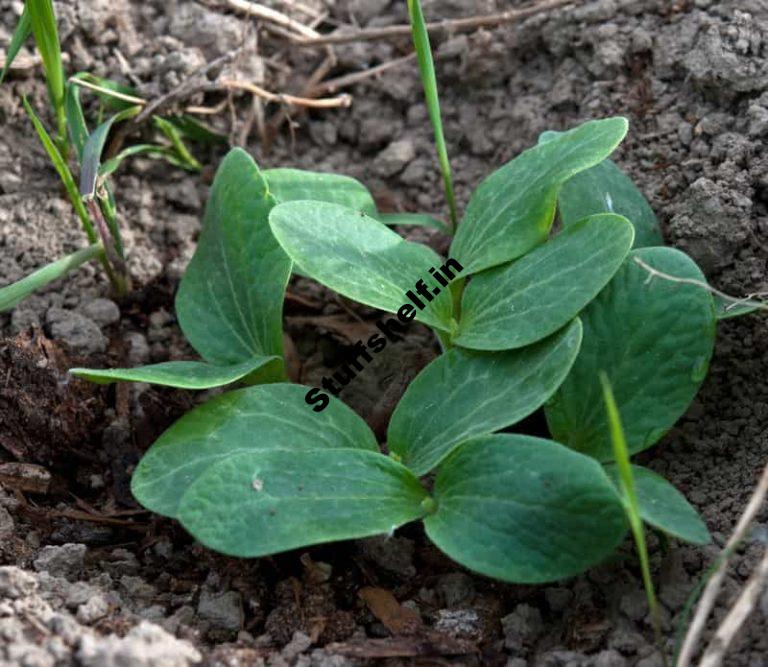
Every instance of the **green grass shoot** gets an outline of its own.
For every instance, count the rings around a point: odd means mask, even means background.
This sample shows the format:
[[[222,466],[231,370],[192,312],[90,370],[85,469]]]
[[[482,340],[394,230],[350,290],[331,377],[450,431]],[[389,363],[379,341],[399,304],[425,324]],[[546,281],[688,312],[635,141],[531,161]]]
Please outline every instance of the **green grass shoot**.
[[[619,412],[609,380],[605,372],[600,372],[600,378],[613,448],[614,457],[618,468],[621,482],[621,495],[636,545],[645,589],[657,644],[665,666],[668,664],[663,645],[659,607],[650,571],[649,558],[630,459]]]
[[[21,47],[31,33],[32,29],[28,9],[26,5],[12,36],[11,41],[8,47],[4,65],[0,77],[0,84],[2,83]]]
[[[27,0],[26,5],[33,35],[42,59],[51,102],[57,123],[57,144],[62,155],[66,157],[68,152],[67,121],[65,110],[65,74],[63,68],[61,51],[55,15],[52,0]]]
[[[455,233],[458,220],[451,170],[444,137],[436,78],[428,32],[419,0],[407,0],[412,29],[413,39],[419,65],[430,120],[433,127],[436,147],[450,214],[451,233]]]
[[[70,271],[93,259],[103,256],[103,249],[100,243],[96,243],[53,262],[37,270],[20,280],[0,290],[0,312],[6,311],[14,307],[21,301],[35,291],[61,277]]]

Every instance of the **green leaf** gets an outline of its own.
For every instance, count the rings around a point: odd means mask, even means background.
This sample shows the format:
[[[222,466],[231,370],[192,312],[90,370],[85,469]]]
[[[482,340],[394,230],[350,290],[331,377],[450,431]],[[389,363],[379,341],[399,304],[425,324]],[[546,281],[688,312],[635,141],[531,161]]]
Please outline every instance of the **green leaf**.
[[[180,115],[178,116],[171,116],[166,118],[167,122],[171,123],[182,136],[200,144],[227,144],[227,139],[226,135],[222,134],[191,116],[187,115]]]
[[[89,132],[83,111],[80,96],[80,88],[75,84],[70,82],[66,85],[65,100],[65,111],[67,119],[67,125],[71,143],[75,148],[78,159],[82,160],[83,153],[89,134]],[[82,78],[80,75],[72,78]]]
[[[330,173],[315,172],[286,168],[266,169],[263,174],[268,184],[270,194],[274,196],[278,203],[301,200],[314,200],[342,205],[360,212],[376,217],[376,205],[369,191],[356,179],[346,176]]]
[[[500,350],[522,347],[538,340],[557,330],[574,317],[596,296],[618,270],[630,249],[634,231],[626,219],[612,214],[599,214],[591,217],[569,227],[519,260],[475,275],[464,292],[458,336],[454,341],[459,345],[475,349]]]
[[[620,544],[628,526],[618,494],[597,462],[551,441],[520,435],[489,435],[468,441],[452,453],[439,469],[433,493],[438,510],[424,520],[428,536],[447,555],[470,569],[485,575],[516,583],[541,583],[573,576],[602,561]]]
[[[57,27],[52,0],[26,0],[25,7],[29,14],[29,19],[36,43],[42,59],[53,108],[57,111],[63,110],[64,100],[64,75]]]
[[[657,247],[634,250],[610,283],[580,315],[584,326],[584,338],[580,352],[570,374],[546,408],[546,414],[550,429],[555,439],[579,451],[604,461],[612,458],[611,440],[602,407],[602,392],[597,373],[604,370],[614,390],[630,452],[636,453],[654,445],[685,411],[705,378],[714,345],[715,313],[712,297],[707,291],[694,285],[675,283],[659,278],[649,279],[649,273],[633,260],[638,258],[659,271],[686,279],[705,280],[700,270],[688,256],[674,249]]]
[[[275,201],[268,193],[266,182],[252,158],[242,149],[232,149],[220,165],[213,184],[197,249],[183,277],[176,299],[176,311],[183,332],[200,355],[210,363],[223,366],[241,363],[257,357],[283,354],[282,314],[284,293],[291,270],[291,262],[271,233],[268,223],[268,214]]]
[[[98,243],[98,236],[81,198],[76,184],[69,168],[56,145],[48,133],[26,98],[23,98],[23,104],[43,145],[63,184],[74,209],[80,219],[89,241],[92,245]]]
[[[184,495],[179,510],[179,521],[204,545],[226,554],[242,557],[257,557],[315,544],[390,533],[399,526],[424,516],[422,504],[428,497],[416,478],[404,467],[379,453],[349,449],[292,451],[283,449],[264,452],[249,452],[233,455],[210,467],[192,484]]]
[[[472,437],[493,432],[516,423],[540,407],[555,391],[567,375],[578,352],[581,340],[581,323],[576,320],[561,331],[538,343],[523,349],[498,353],[479,353],[453,348],[433,361],[411,382],[391,418],[387,440],[389,449],[399,455],[404,463],[419,475],[426,474],[460,443]]]
[[[112,174],[118,169],[124,160],[135,155],[142,154],[152,156],[162,157],[170,163],[181,168],[186,167],[169,147],[155,144],[136,144],[127,147],[113,157],[106,160],[98,167],[98,178],[103,179]]]
[[[708,529],[697,512],[677,489],[661,476],[644,467],[633,465],[632,468],[638,500],[640,517],[648,524],[670,535],[687,542],[699,545],[708,544],[711,540]],[[614,464],[608,464],[604,468],[614,484],[619,489],[618,467]]]
[[[18,23],[14,31],[5,56],[5,62],[0,77],[0,85],[3,82],[15,58],[32,31],[28,7],[25,5]]]
[[[607,159],[592,168],[577,174],[563,184],[558,199],[560,215],[564,226],[566,227],[590,215],[606,212],[612,212],[626,217],[632,224],[635,230],[634,248],[665,245],[657,218],[644,196],[631,180],[613,161]]]
[[[315,412],[305,403],[305,394],[309,388],[294,384],[263,384],[222,394],[188,412],[163,433],[140,461],[132,478],[132,491],[137,500],[149,510],[175,518],[181,497],[189,486],[212,465],[242,453],[260,454],[275,449],[284,449],[296,457],[301,452],[348,448],[378,452],[377,440],[364,421],[339,400],[331,397],[329,405],[321,412]]]
[[[625,217],[633,224],[635,231],[634,248],[642,247],[663,246],[664,242],[657,219],[647,200],[631,179],[611,159],[606,159],[593,167],[576,174],[562,185],[558,198],[559,215],[565,227],[591,215],[606,212],[616,213]],[[544,143],[560,136],[560,132],[546,131],[540,136],[539,142]]]
[[[402,225],[422,226],[435,229],[445,234],[450,233],[446,224],[441,221],[436,219],[429,215],[425,214],[402,212],[396,213],[379,213],[374,216],[381,222],[389,226]]]
[[[242,363],[229,366],[220,366],[198,361],[171,361],[132,368],[100,369],[74,368],[69,371],[72,375],[86,379],[92,382],[103,384],[119,381],[142,382],[193,390],[208,389],[225,385],[241,380],[271,362],[280,362],[280,357],[255,357]]]
[[[97,243],[53,262],[37,270],[18,281],[0,289],[0,312],[6,311],[14,307],[21,301],[35,291],[61,277],[70,271],[95,258],[101,257],[103,253],[102,246]]]
[[[96,193],[99,169],[103,150],[110,131],[113,125],[135,116],[141,111],[141,106],[132,106],[114,115],[102,123],[89,135],[83,148],[81,163],[80,194],[84,197],[94,197]]]
[[[426,246],[409,242],[372,217],[340,205],[315,201],[292,201],[275,207],[269,217],[273,233],[290,257],[312,278],[343,295],[360,302],[390,312],[396,312],[403,304],[410,303],[405,291],[413,289],[417,280],[424,279],[433,293],[438,289],[439,295],[423,310],[417,311],[416,320],[450,332],[452,305],[449,291],[429,283],[429,269],[441,267],[442,261],[436,253]]]
[[[458,219],[450,165],[443,130],[437,84],[428,31],[419,0],[408,0],[407,4],[411,26],[414,45],[416,53],[428,111],[434,134],[435,144],[443,180],[444,188],[449,208],[451,224],[451,234],[455,231]]]
[[[176,155],[176,159],[175,164],[179,164],[184,168],[191,171],[198,171],[202,170],[202,166],[189,150],[184,142],[182,134],[173,123],[158,116],[152,116],[152,123],[158,128],[171,143],[172,148]]]
[[[451,255],[459,260],[470,274],[518,258],[546,240],[554,217],[556,199],[560,186],[572,176],[597,164],[611,154],[626,134],[628,123],[622,116],[587,122],[549,141],[529,149],[493,173],[481,183],[472,196],[451,248]]]

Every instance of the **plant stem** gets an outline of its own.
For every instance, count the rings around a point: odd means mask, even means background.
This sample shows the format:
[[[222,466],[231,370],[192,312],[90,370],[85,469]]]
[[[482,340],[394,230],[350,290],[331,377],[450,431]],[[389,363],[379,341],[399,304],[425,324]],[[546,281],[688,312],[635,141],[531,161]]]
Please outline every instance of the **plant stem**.
[[[419,0],[407,0],[414,42],[427,106],[431,123],[434,131],[435,143],[443,179],[444,188],[450,214],[450,234],[455,233],[458,222],[456,205],[450,165],[443,130],[438,92],[434,66],[429,38],[421,6]]]

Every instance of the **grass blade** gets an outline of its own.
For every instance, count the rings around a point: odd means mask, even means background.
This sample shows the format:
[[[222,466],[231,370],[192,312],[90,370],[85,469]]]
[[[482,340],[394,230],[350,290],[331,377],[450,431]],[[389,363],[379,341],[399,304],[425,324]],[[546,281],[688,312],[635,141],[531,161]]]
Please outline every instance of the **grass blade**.
[[[95,197],[98,182],[98,177],[102,154],[109,132],[114,124],[135,116],[141,111],[141,106],[133,106],[114,115],[102,123],[89,135],[84,147],[82,155],[80,186],[80,193],[82,197]]]
[[[158,116],[153,116],[153,123],[166,137],[170,141],[182,167],[188,170],[197,172],[202,170],[202,165],[196,160],[187,147],[184,142],[181,134],[177,128],[169,121]]]
[[[428,32],[419,0],[407,0],[411,24],[414,44],[416,52],[430,119],[433,128],[437,153],[443,178],[445,191],[450,213],[451,227],[451,233],[455,232],[457,224],[457,213],[450,164],[448,157],[443,131],[437,85]]]
[[[11,41],[8,47],[3,68],[0,74],[0,85],[2,83],[23,44],[32,32],[31,24],[28,10],[25,4],[23,12],[12,36]]]
[[[78,86],[68,82],[66,87],[65,98],[65,111],[67,118],[67,124],[71,144],[74,146],[78,160],[82,160],[83,152],[89,133],[80,98],[80,90]]]
[[[54,142],[26,98],[23,98],[23,104],[45,149],[64,185],[70,200],[83,226],[90,243],[97,243],[98,236],[79,194],[78,189],[70,170]]]
[[[661,652],[664,665],[668,664],[663,648],[659,608],[650,571],[649,559],[645,537],[628,449],[624,434],[618,409],[610,383],[606,374],[601,372],[600,377],[615,460],[618,469],[624,505],[636,545],[641,569],[642,577],[651,614],[657,646]]]
[[[0,289],[0,312],[6,311],[15,306],[33,292],[50,283],[87,262],[103,255],[102,245],[97,243],[68,255],[37,270],[13,284]]]
[[[28,11],[32,31],[42,59],[52,105],[57,121],[59,150],[65,155],[67,146],[66,127],[66,115],[64,107],[65,89],[65,80],[58,32],[52,0],[27,0],[26,7]]]

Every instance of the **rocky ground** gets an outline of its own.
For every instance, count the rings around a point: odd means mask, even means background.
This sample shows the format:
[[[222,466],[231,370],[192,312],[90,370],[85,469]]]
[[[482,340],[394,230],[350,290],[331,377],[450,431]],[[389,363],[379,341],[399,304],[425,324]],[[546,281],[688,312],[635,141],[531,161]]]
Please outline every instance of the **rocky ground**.
[[[98,270],[89,266],[0,316],[3,385],[0,400],[0,665],[251,665],[343,665],[379,657],[398,662],[614,667],[659,665],[635,559],[629,542],[616,560],[577,578],[546,587],[509,586],[471,575],[444,558],[412,527],[393,537],[331,546],[249,562],[215,556],[193,543],[176,525],[139,510],[127,490],[130,468],[161,430],[203,395],[141,387],[96,388],[66,377],[70,363],[132,365],[190,355],[173,315],[173,293],[194,245],[211,175],[224,149],[196,148],[197,157],[208,166],[200,177],[137,158],[116,177],[115,188],[136,291],[118,304]],[[517,25],[440,39],[436,45],[448,144],[461,203],[481,178],[531,144],[544,129],[562,129],[589,118],[623,113],[631,120],[630,134],[616,155],[657,211],[667,241],[691,254],[720,289],[739,295],[768,290],[768,4],[763,0],[588,0],[577,7],[535,16]],[[768,334],[764,316],[722,322],[709,378],[685,418],[643,461],[669,478],[703,514],[715,541],[707,548],[651,543],[666,636],[673,638],[686,599],[729,535],[768,456]],[[210,1],[59,0],[56,4],[68,67],[133,83],[148,100],[178,85],[196,68],[245,41],[247,53],[229,66],[233,75],[299,93],[324,51],[290,46]],[[337,171],[357,177],[373,190],[382,208],[443,213],[441,190],[416,68],[412,62],[352,88],[352,108],[291,115],[268,152],[248,98],[239,95],[212,121],[235,141],[242,138],[261,165]],[[20,104],[21,94],[45,108],[41,71],[34,67],[17,71],[0,90],[0,285],[82,245],[82,235]],[[285,323],[295,348],[294,371],[307,383],[334,366],[344,345],[360,337],[358,316],[369,312],[299,281],[290,287]],[[428,335],[414,326],[407,344],[362,375],[345,391],[344,399],[369,419],[383,396],[394,397],[432,354]],[[405,22],[405,3],[382,0],[303,0],[331,12],[323,31],[335,23],[379,26]],[[736,640],[727,665],[756,667],[768,664],[768,595]],[[408,40],[337,45],[334,77],[407,55]],[[768,518],[766,511],[729,571],[716,617],[721,619],[764,548]],[[424,5],[434,18],[492,12],[515,5],[501,0],[435,0]],[[7,44],[22,4],[0,0],[0,47]],[[196,95],[190,101],[212,105],[227,97],[216,92]]]

